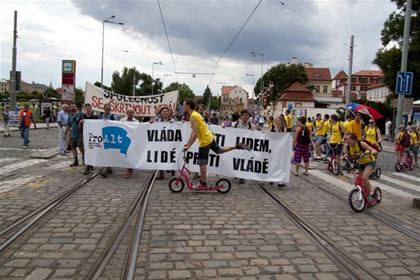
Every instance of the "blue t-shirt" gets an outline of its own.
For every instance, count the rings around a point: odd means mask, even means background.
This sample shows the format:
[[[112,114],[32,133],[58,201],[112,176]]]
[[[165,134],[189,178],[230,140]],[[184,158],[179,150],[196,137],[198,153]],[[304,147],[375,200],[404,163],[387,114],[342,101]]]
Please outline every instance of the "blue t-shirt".
[[[78,112],[75,114],[69,114],[68,123],[67,125],[71,128],[71,132],[70,134],[72,139],[78,139],[82,134],[82,130],[83,129],[79,128],[80,119],[81,121],[83,118],[83,114],[82,112]]]

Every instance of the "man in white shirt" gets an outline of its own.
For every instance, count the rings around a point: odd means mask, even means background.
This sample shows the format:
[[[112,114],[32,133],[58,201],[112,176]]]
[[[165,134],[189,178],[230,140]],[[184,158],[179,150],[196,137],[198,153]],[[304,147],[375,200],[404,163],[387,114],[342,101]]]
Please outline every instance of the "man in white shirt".
[[[391,133],[392,121],[388,118],[385,124],[385,139],[389,141],[391,140]]]
[[[59,146],[60,154],[65,156],[67,145],[65,130],[66,127],[68,123],[69,116],[68,112],[68,108],[69,108],[67,104],[62,104],[62,109],[58,114],[57,118],[57,122],[59,127]]]

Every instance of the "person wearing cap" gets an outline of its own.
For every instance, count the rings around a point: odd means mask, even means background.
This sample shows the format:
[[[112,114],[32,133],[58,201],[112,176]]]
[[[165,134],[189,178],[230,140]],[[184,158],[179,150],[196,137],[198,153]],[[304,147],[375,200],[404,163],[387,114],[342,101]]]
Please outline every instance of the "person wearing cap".
[[[366,127],[364,131],[363,138],[373,144],[376,144],[381,145],[382,137],[381,133],[379,129],[376,125],[375,121],[372,119],[370,119],[369,122],[368,126]]]

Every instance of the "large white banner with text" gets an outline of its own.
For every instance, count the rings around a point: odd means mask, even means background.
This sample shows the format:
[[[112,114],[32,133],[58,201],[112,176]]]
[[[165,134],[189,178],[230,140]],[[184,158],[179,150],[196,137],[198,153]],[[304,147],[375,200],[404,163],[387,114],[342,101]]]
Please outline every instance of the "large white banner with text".
[[[84,127],[85,164],[101,167],[105,166],[152,170],[178,170],[183,161],[183,145],[187,143],[190,136],[191,130],[189,123],[176,122],[172,123],[137,123],[97,120],[85,120]],[[289,182],[292,152],[292,135],[285,133],[263,132],[232,128],[224,128],[213,125],[209,127],[215,135],[215,141],[222,147],[234,146],[240,142],[246,144],[251,147],[251,151],[241,150],[235,150],[222,154],[216,154],[210,150],[208,165],[208,173],[229,177],[234,177],[262,181]],[[191,171],[198,172],[198,146],[197,141],[185,154],[187,168]]]
[[[144,117],[154,117],[159,113],[162,107],[170,108],[172,111],[176,111],[176,107],[178,98],[178,91],[173,91],[162,94],[157,94],[149,96],[136,96],[122,95],[100,88],[86,81],[85,103],[91,104],[93,111],[104,112],[103,107],[104,105],[110,103],[112,114],[121,115],[125,115],[128,108],[129,109],[133,109],[135,113],[135,116]]]

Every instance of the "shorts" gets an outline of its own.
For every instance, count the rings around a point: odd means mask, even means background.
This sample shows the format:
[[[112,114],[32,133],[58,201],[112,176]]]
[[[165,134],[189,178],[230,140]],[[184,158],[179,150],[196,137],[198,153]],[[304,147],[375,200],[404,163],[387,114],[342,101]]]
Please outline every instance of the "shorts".
[[[292,128],[287,128],[287,132],[293,132]]]
[[[417,145],[411,145],[410,150],[412,152],[415,158],[419,153],[419,144],[415,144]]]
[[[335,153],[335,155],[341,155],[342,148],[342,144],[330,144],[331,151],[334,151]]]
[[[295,148],[294,157],[293,161],[298,164],[300,164],[302,160],[302,156],[303,158],[304,163],[308,163],[309,162],[310,154],[310,149],[309,145],[305,146],[298,144],[297,144]]]
[[[357,169],[361,170],[363,171],[367,166],[371,166],[373,170],[374,168],[375,170],[376,162],[377,161],[371,161],[371,162],[364,164],[357,164]]]
[[[327,139],[327,137],[321,135],[319,136],[315,136],[315,143],[320,145],[325,143]]]
[[[199,152],[198,161],[199,165],[207,165],[209,156],[209,151],[211,150],[217,154],[221,153],[221,147],[217,144],[215,140],[213,140],[210,144],[204,147],[199,147]]]
[[[83,149],[84,146],[83,141],[83,137],[78,137],[80,138],[71,138],[71,143],[70,143],[72,148],[74,149],[78,147],[82,149]]]

